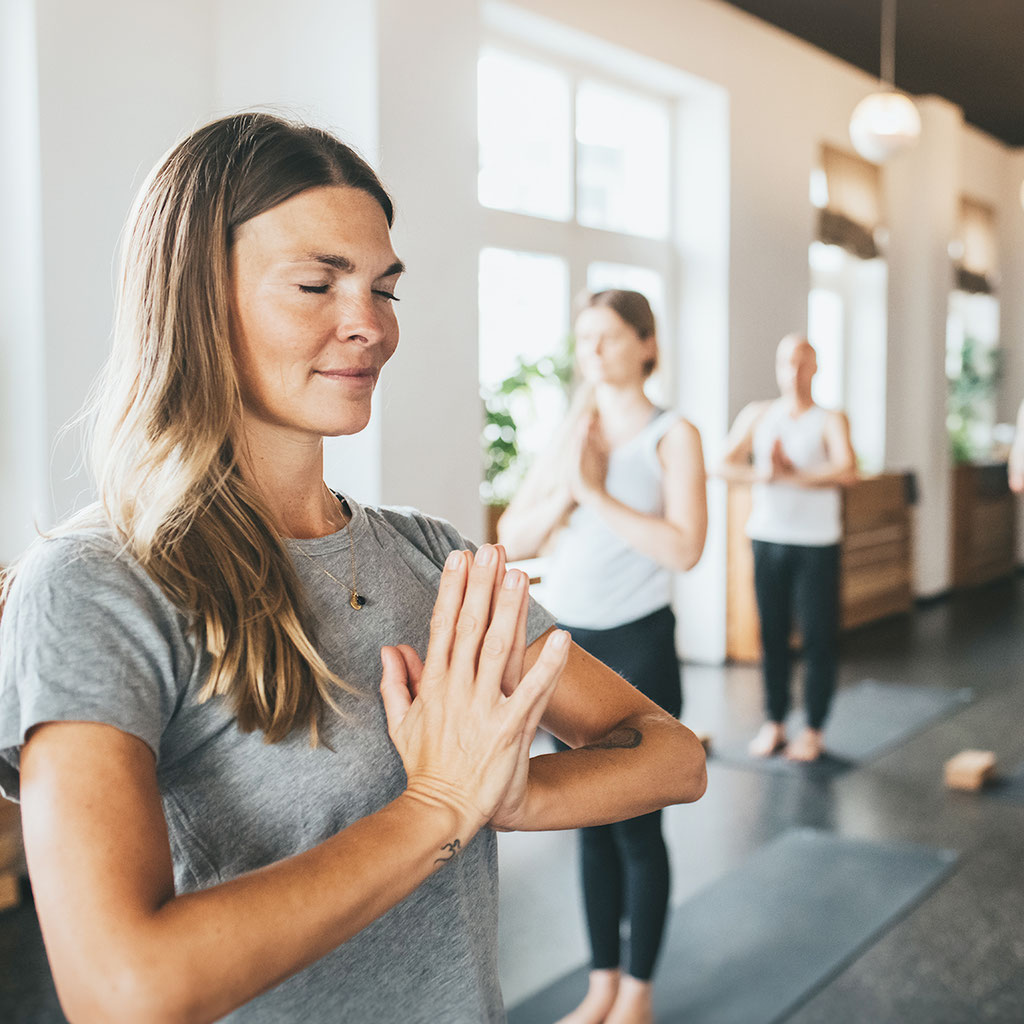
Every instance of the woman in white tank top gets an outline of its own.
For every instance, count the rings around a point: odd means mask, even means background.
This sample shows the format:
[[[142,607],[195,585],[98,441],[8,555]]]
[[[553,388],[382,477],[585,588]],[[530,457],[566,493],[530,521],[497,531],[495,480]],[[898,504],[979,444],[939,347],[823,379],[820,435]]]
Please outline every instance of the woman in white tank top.
[[[700,436],[691,423],[652,404],[643,389],[658,360],[654,318],[646,299],[640,293],[615,290],[584,296],[575,325],[577,364],[583,383],[559,437],[536,463],[499,525],[499,536],[512,558],[548,553],[543,599],[580,646],[620,673],[654,701],[676,716],[682,708],[671,601],[673,572],[690,570],[700,557],[706,532],[705,476]],[[585,905],[593,955],[589,992],[564,1023],[597,1024],[613,1013],[618,1020],[652,1021],[651,979],[667,912],[669,885],[668,860],[658,812],[628,821],[581,830],[581,856]],[[620,962],[619,935],[622,916],[629,916],[631,938],[628,963]]]

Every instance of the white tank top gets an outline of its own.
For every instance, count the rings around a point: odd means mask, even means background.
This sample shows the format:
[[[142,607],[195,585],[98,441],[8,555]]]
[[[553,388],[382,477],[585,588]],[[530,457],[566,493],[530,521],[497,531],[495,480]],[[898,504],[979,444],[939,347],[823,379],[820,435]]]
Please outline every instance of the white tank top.
[[[671,603],[672,594],[672,571],[632,548],[591,507],[579,506],[573,512],[566,527],[559,533],[554,550],[543,573],[543,594],[538,596],[564,625],[593,629],[607,629],[636,620]],[[610,451],[605,487],[610,496],[643,514],[655,516],[664,515],[662,468],[657,455],[658,443],[679,418],[673,411],[659,411],[635,437]]]
[[[836,487],[804,487],[783,483],[755,483],[752,487],[752,510],[747,526],[747,535],[753,539],[777,543],[811,546],[824,546],[838,543],[842,533],[840,488]],[[755,428],[753,446],[755,469],[770,470],[772,449],[777,439],[782,441],[783,451],[798,470],[811,471],[821,468],[829,461],[824,438],[828,411],[815,405],[794,419],[782,401],[775,401]]]

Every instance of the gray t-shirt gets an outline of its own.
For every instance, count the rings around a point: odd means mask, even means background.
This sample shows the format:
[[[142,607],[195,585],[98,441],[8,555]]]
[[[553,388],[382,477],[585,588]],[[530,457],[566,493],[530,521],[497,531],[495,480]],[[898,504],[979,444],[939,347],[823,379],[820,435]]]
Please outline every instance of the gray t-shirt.
[[[187,633],[185,617],[107,532],[84,531],[38,542],[25,558],[5,609],[0,630],[0,790],[17,799],[19,747],[32,725],[57,719],[108,723],[142,739],[156,754],[158,780],[169,831],[177,893],[199,890],[308,849],[392,800],[405,789],[405,769],[389,737],[379,689],[381,645],[409,643],[424,657],[441,565],[450,549],[471,547],[451,525],[409,509],[365,508],[350,500],[353,517],[348,528],[324,538],[287,541],[315,619],[320,652],[333,671],[359,691],[338,696],[345,717],[327,714],[322,733],[327,745],[311,750],[307,731],[299,728],[283,741],[269,746],[261,733],[242,733],[218,698],[201,705],[196,699],[208,672],[208,657]],[[495,834],[484,828],[456,858],[397,906],[326,957],[225,1018],[250,1024],[309,1022],[472,1024],[505,1020],[497,972],[497,872]],[[350,608],[348,592],[317,566],[345,582],[352,577],[349,544],[354,539],[361,609]],[[547,611],[533,603],[528,620],[529,643],[554,623]]]

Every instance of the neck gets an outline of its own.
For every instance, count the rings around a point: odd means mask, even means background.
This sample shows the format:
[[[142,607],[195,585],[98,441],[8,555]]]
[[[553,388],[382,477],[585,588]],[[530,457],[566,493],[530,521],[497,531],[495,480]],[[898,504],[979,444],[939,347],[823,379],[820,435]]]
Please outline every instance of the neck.
[[[815,405],[810,392],[805,393],[801,392],[795,392],[783,396],[783,402],[790,411],[801,413],[806,411]]]
[[[603,420],[614,422],[630,419],[640,415],[648,414],[653,405],[644,392],[642,383],[634,385],[620,386],[601,384],[596,387],[594,395],[596,407]]]
[[[240,470],[243,476],[257,490],[270,512],[275,526],[284,537],[309,539],[328,535],[342,528],[347,520],[340,506],[327,489],[323,479],[323,439],[304,435],[288,435],[281,431],[265,429],[262,425],[247,424],[243,431]]]

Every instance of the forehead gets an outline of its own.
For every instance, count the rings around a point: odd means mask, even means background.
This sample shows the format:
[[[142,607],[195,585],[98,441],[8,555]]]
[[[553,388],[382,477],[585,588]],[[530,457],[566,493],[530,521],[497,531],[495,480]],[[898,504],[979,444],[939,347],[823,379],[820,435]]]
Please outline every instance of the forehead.
[[[591,306],[582,310],[576,318],[576,333],[590,333],[619,331],[628,326],[622,318],[612,309],[606,306]]]
[[[236,234],[234,247],[239,259],[264,263],[299,260],[311,253],[337,253],[358,262],[366,260],[391,262],[395,260],[385,213],[377,201],[363,190],[344,186],[323,186],[306,190],[265,211],[241,225]]]
[[[810,343],[805,340],[791,340],[787,339],[779,344],[776,355],[776,363],[797,365],[805,360],[814,356],[814,351]]]

